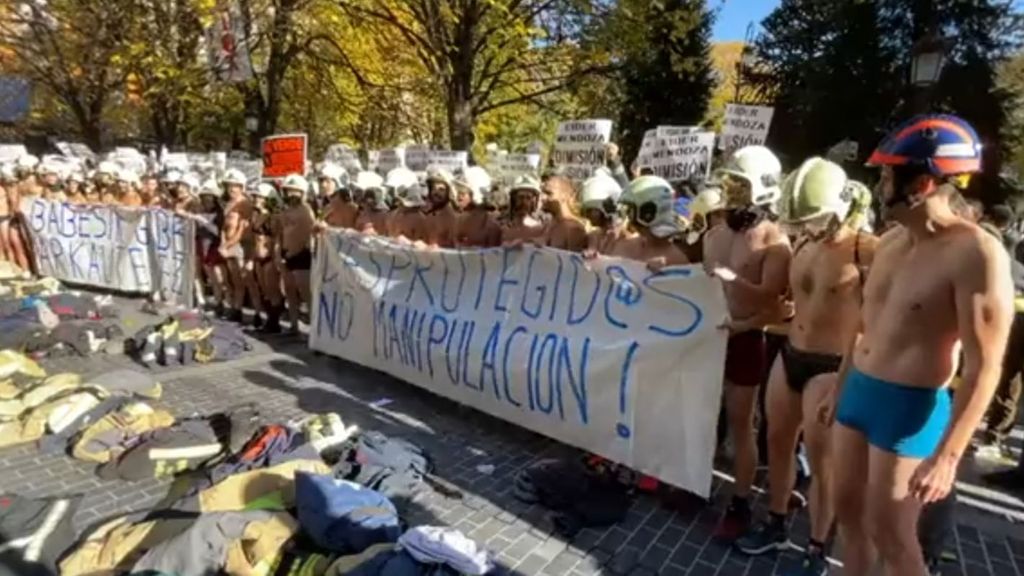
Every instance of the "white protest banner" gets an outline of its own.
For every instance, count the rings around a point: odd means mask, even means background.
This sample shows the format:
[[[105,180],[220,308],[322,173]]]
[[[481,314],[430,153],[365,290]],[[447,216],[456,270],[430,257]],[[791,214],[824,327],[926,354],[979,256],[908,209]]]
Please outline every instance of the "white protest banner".
[[[428,168],[430,151],[429,147],[422,145],[415,145],[406,147],[404,156],[405,166],[411,170],[418,172],[424,171]]]
[[[540,154],[528,154],[505,154],[496,158],[493,167],[495,172],[494,176],[507,185],[511,186],[516,179],[523,176],[527,176],[538,177],[541,158]]]
[[[452,173],[462,172],[468,165],[468,153],[464,151],[431,150],[428,154],[427,167],[442,168]]]
[[[690,127],[661,127],[647,132],[638,157],[638,165],[641,169],[649,168],[653,174],[670,182],[685,181],[696,175],[705,180],[709,176],[715,137],[714,132],[699,132]]]
[[[235,169],[239,170],[245,175],[248,182],[259,180],[262,178],[263,162],[259,160],[247,160],[228,158],[225,163],[225,169]]]
[[[727,335],[717,327],[727,312],[720,281],[708,278],[700,266],[670,267],[654,273],[641,263],[608,258],[586,263],[579,255],[550,249],[420,250],[382,238],[331,230],[316,255],[310,348],[382,371],[430,391],[623,464],[703,496],[709,495]]]
[[[612,120],[577,120],[559,123],[552,152],[552,163],[563,171],[566,176],[574,180],[583,181],[590,177],[596,168],[605,165],[605,145],[609,142],[612,126]]]
[[[339,165],[345,168],[348,172],[354,173],[362,170],[362,164],[356,151],[344,144],[336,144],[329,146],[325,154],[325,161],[331,162]]]
[[[28,155],[28,150],[24,145],[16,144],[0,144],[0,161],[14,161],[23,156]]]
[[[774,107],[743,105],[729,103],[727,106],[718,145],[720,149],[730,152],[742,147],[752,145],[763,145],[766,141],[774,111]]]
[[[66,156],[86,159],[95,160],[96,156],[94,152],[86,144],[82,143],[56,142],[55,146],[60,152]]]
[[[385,149],[378,151],[377,161],[379,170],[383,174],[387,174],[387,172],[396,168],[405,166],[405,150],[401,148],[394,148],[390,149]]]
[[[195,273],[195,222],[161,209],[132,209],[109,206],[88,206],[54,202],[37,198],[23,198],[21,207],[33,244],[37,268],[42,275],[77,284],[109,288],[132,293],[160,293],[166,298],[188,305],[192,304]]]

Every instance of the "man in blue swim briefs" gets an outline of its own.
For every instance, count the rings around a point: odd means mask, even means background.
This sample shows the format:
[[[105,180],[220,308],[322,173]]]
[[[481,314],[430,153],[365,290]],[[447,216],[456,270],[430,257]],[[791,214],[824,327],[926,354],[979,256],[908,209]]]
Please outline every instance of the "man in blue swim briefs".
[[[844,575],[868,575],[879,556],[889,576],[921,576],[927,574],[916,532],[922,505],[939,500],[950,492],[960,461],[989,404],[997,384],[1013,312],[1013,293],[1008,256],[1001,243],[976,225],[955,215],[949,203],[955,190],[965,188],[970,174],[981,171],[981,144],[970,124],[953,116],[933,115],[914,117],[883,140],[868,161],[882,170],[877,190],[886,216],[899,224],[882,237],[865,284],[860,329],[844,357],[835,394],[822,403],[819,415],[823,422],[836,421],[833,440],[836,514],[843,543]],[[963,354],[962,383],[953,402],[948,390],[961,346]]]
[[[736,542],[737,549],[752,555],[787,549],[790,545],[786,522],[796,466],[796,446],[802,431],[812,478],[809,493],[810,537],[801,567],[787,576],[821,576],[828,573],[827,542],[833,523],[831,429],[818,423],[817,410],[823,399],[834,392],[836,376],[849,340],[859,327],[863,284],[877,244],[877,237],[859,230],[872,200],[869,188],[848,178],[841,166],[821,158],[810,158],[784,180],[780,205],[780,223],[796,237],[788,282],[796,314],[788,324],[788,337],[772,370],[766,394],[766,413],[768,428],[769,516]]]

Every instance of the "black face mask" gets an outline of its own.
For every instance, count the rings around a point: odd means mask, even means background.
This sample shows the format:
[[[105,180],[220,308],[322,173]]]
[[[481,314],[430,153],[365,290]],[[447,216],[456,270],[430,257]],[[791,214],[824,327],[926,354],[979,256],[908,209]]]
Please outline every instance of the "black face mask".
[[[726,215],[726,223],[729,228],[736,232],[741,232],[749,229],[760,223],[766,216],[765,212],[762,208],[753,206],[742,208],[729,210]]]
[[[303,201],[301,196],[290,195],[285,197],[286,203],[290,206],[296,206],[298,205]]]

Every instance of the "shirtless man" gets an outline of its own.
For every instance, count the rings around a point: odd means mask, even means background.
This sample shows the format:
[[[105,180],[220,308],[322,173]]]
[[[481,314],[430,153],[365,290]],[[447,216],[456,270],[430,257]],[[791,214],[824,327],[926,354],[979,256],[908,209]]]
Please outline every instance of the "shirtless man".
[[[8,237],[8,233],[12,212],[10,204],[9,188],[11,187],[11,183],[7,181],[4,172],[6,166],[0,166],[0,260],[15,262],[14,260]]]
[[[594,255],[601,253],[607,253],[625,228],[617,217],[617,200],[623,190],[616,180],[602,172],[594,175],[583,183],[581,195],[581,206],[583,214],[590,227],[587,237],[587,254]]]
[[[291,324],[290,332],[294,335],[299,334],[301,305],[311,306],[310,272],[312,264],[311,241],[315,223],[315,218],[312,210],[306,202],[308,191],[308,183],[304,177],[294,174],[285,178],[281,186],[286,208],[278,217],[278,225],[276,229],[275,248],[277,252],[276,260],[282,264],[280,269],[283,274],[289,317]]]
[[[720,540],[732,542],[749,528],[751,516],[749,496],[758,461],[754,418],[759,386],[768,370],[764,327],[781,316],[782,300],[788,288],[790,249],[786,235],[767,218],[768,208],[780,195],[781,165],[773,153],[763,146],[749,146],[736,151],[725,168],[715,173],[722,183],[727,209],[726,225],[709,229],[704,239],[704,265],[709,275],[717,276],[723,281],[730,318],[726,325],[730,333],[726,356],[725,377],[725,402],[728,430],[734,450],[733,464],[735,481],[732,500],[715,534]]]
[[[68,175],[66,186],[66,201],[73,204],[83,204],[86,202],[85,193],[85,179],[80,171],[74,170]]]
[[[139,177],[132,170],[124,169],[119,172],[118,183],[119,195],[115,202],[127,207],[142,207],[144,203],[142,198],[138,191]]]
[[[542,186],[542,195],[543,199],[542,208],[551,217],[539,242],[541,245],[573,252],[583,252],[588,246],[587,230],[584,224],[573,214],[572,205],[574,201],[574,190],[571,181],[562,176],[553,176],[545,180]]]
[[[670,184],[663,179],[653,176],[645,176],[633,180],[618,201],[625,207],[628,214],[629,225],[636,231],[635,235],[618,239],[611,244],[607,255],[626,258],[646,263],[648,267],[655,271],[667,266],[684,265],[689,263],[684,254],[672,241],[673,237],[682,234],[684,230],[674,210],[674,193]]]
[[[850,341],[834,395],[823,403],[820,415],[825,422],[835,419],[834,448],[837,455],[835,478],[835,507],[844,544],[844,574],[863,575],[872,570],[877,550],[889,575],[923,575],[926,569],[916,532],[922,505],[942,499],[952,488],[959,462],[983,416],[996,387],[1013,313],[1013,288],[1006,248],[980,227],[955,215],[949,206],[952,194],[966,185],[969,174],[981,171],[981,143],[971,125],[953,116],[933,115],[915,117],[884,139],[868,162],[883,169],[878,189],[886,215],[902,225],[882,236],[866,286],[859,333]],[[963,354],[961,382],[953,402],[946,387],[954,375],[959,349]]]
[[[139,193],[143,205],[148,206],[158,206],[162,200],[159,188],[159,182],[155,175],[148,173],[141,177],[141,183]]]
[[[339,189],[330,200],[325,210],[322,223],[324,226],[329,227],[345,229],[355,229],[360,212],[360,207],[353,199],[350,189],[348,187]]]
[[[243,310],[246,287],[245,254],[243,242],[248,240],[249,227],[251,219],[252,205],[245,193],[246,183],[245,175],[241,171],[233,169],[227,171],[221,181],[226,193],[227,202],[224,208],[224,220],[220,235],[219,254],[224,259],[230,290],[228,297],[228,309],[225,315],[226,320],[240,323],[244,321]]]
[[[685,238],[686,246],[683,248],[691,262],[699,262],[703,260],[703,249],[704,239],[708,231],[719,225],[725,225],[726,216],[725,199],[720,186],[716,185],[706,185],[696,196],[690,204],[690,222],[688,232]]]
[[[414,180],[413,184],[407,187],[400,187],[394,188],[399,207],[392,213],[388,225],[388,236],[401,241],[423,244],[427,239],[430,224],[428,218],[423,212],[423,207],[427,204],[425,199],[426,193],[422,186]]]
[[[492,184],[491,178],[482,167],[474,166],[466,169],[455,182],[459,202],[462,212],[459,219],[456,237],[457,245],[461,247],[490,248],[500,246],[502,232],[489,201]]]
[[[782,187],[781,220],[798,238],[788,280],[795,310],[786,341],[769,377],[766,400],[769,478],[769,519],[756,525],[735,544],[744,553],[755,555],[790,547],[786,523],[796,467],[795,450],[802,430],[812,477],[809,502],[810,539],[799,575],[820,576],[828,573],[826,542],[834,519],[831,495],[832,469],[829,429],[818,422],[817,409],[825,397],[832,394],[843,353],[859,322],[862,286],[878,240],[859,231],[859,212],[855,207],[871,204],[868,188],[848,180],[841,166],[820,158],[811,158],[787,178]]]
[[[63,190],[64,186],[57,167],[52,164],[44,161],[39,167],[38,174],[43,198],[49,200],[57,202],[62,202],[66,200]]]
[[[511,189],[509,201],[508,216],[502,226],[502,245],[509,245],[520,244],[525,241],[538,240],[543,236],[545,229],[544,224],[535,217],[541,194],[541,187],[537,180],[529,176],[524,176],[517,179]]]
[[[443,169],[430,169],[427,176],[428,198],[429,206],[427,212],[429,223],[427,245],[445,248],[453,248],[457,245],[456,238],[458,230],[459,216],[452,204],[453,194],[453,179],[450,173]]]
[[[341,189],[347,187],[347,173],[343,167],[333,163],[325,163],[317,174],[318,194],[316,201],[312,207],[318,218],[324,218],[328,210],[331,203]]]
[[[358,174],[354,188],[359,197],[360,209],[355,224],[355,229],[361,233],[373,235],[387,235],[390,217],[389,206],[385,200],[384,181],[377,173],[365,171]]]
[[[4,188],[4,201],[0,208],[0,235],[7,252],[7,258],[24,271],[31,271],[27,248],[19,229],[20,203],[19,182],[15,165],[5,165],[0,170],[0,179]]]
[[[252,258],[255,286],[250,288],[252,299],[260,301],[267,314],[267,320],[261,329],[267,333],[275,334],[281,332],[280,315],[284,309],[281,288],[281,275],[274,257],[276,230],[279,224],[276,212],[271,212],[267,201],[278,196],[276,190],[272,184],[260,182],[249,189],[254,208],[251,219],[251,229],[253,240]]]

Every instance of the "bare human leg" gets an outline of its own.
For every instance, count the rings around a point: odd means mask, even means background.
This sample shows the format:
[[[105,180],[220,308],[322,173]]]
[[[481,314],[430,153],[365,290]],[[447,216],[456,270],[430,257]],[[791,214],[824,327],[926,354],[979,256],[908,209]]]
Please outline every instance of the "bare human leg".
[[[877,554],[868,530],[865,499],[867,498],[868,470],[868,445],[862,433],[836,422],[833,426],[832,436],[834,453],[842,456],[834,461],[834,489],[833,500],[840,533],[843,543],[843,576],[867,576],[875,563]]]
[[[921,459],[901,457],[870,445],[869,450],[869,475],[867,509],[872,539],[885,566],[885,573],[889,576],[911,576],[926,575],[927,571],[917,534],[917,527],[922,504],[909,494],[909,480],[922,461]]]
[[[745,554],[756,555],[787,549],[790,544],[786,522],[788,513],[789,497],[795,481],[795,449],[801,426],[801,396],[792,390],[788,384],[783,362],[781,356],[776,358],[769,375],[765,403],[767,422],[767,440],[769,475],[769,513],[767,519],[754,526],[736,542],[736,547]]]
[[[832,493],[832,486],[834,474],[831,449],[832,437],[830,428],[821,424],[817,417],[818,408],[827,395],[832,394],[836,385],[837,373],[818,375],[809,381],[803,393],[803,433],[812,475],[812,481],[809,489],[810,513],[810,538],[819,543],[826,543],[835,515]]]

